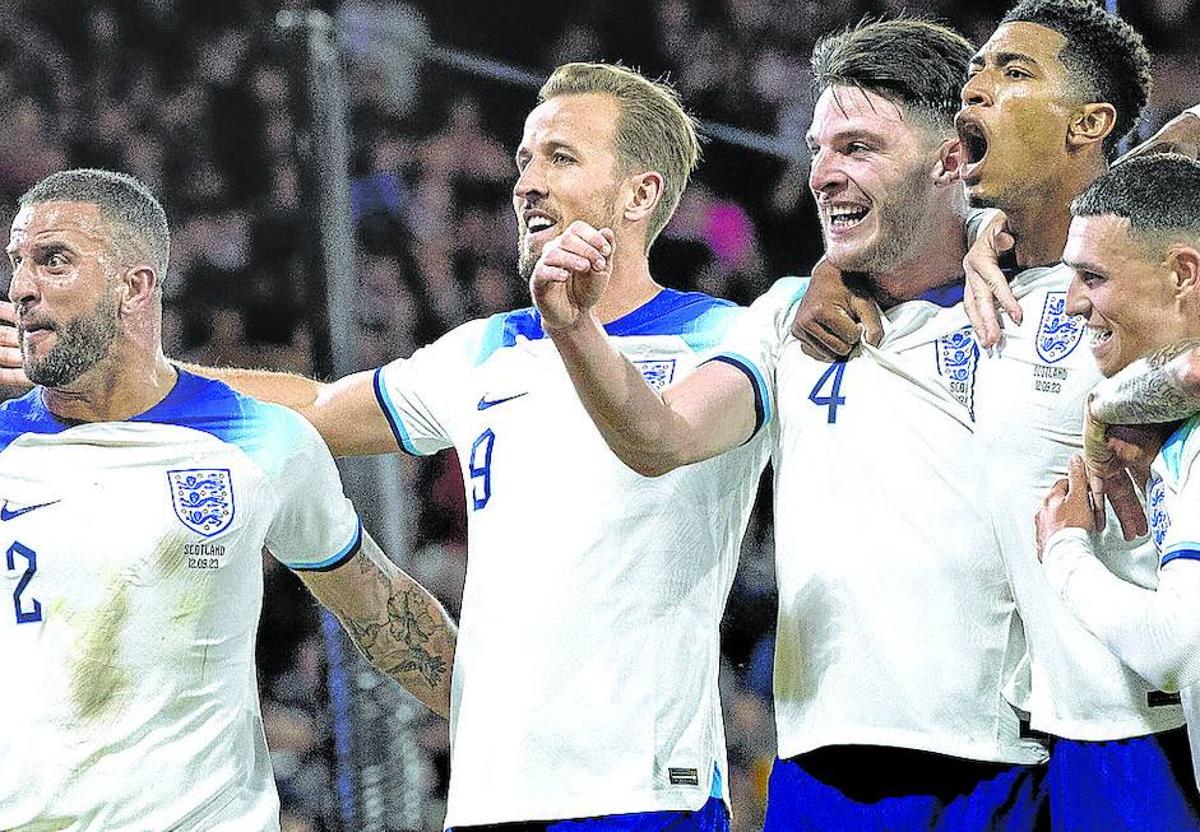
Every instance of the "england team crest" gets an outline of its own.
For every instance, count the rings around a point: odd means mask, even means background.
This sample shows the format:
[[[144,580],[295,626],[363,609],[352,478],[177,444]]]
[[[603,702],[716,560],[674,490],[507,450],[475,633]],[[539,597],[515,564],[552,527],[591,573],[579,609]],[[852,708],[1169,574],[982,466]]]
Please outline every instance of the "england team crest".
[[[1081,317],[1067,314],[1065,309],[1067,292],[1063,291],[1050,291],[1047,295],[1035,342],[1038,356],[1043,360],[1051,364],[1063,359],[1073,351],[1081,340],[1085,324]]]
[[[1160,553],[1170,527],[1170,518],[1166,510],[1165,489],[1162,479],[1157,473],[1153,473],[1147,489],[1147,509],[1148,521],[1153,540]]]
[[[968,409],[971,419],[974,420],[973,394],[980,351],[969,326],[937,340],[937,367],[939,374],[947,380],[950,392],[958,402]]]
[[[633,362],[641,372],[648,385],[656,391],[660,391],[672,382],[675,369],[675,359],[668,359],[664,360],[637,360]]]
[[[228,528],[234,518],[235,506],[230,471],[226,469],[187,469],[183,470],[169,470],[167,474],[170,486],[174,511],[181,522],[190,529],[205,537],[213,537]]]

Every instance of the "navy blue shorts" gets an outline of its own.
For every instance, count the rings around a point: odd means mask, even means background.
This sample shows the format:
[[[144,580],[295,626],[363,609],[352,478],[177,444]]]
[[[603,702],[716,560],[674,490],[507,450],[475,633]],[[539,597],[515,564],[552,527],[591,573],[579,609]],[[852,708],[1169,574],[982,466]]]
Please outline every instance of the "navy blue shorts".
[[[770,778],[764,832],[791,832],[841,830],[861,832],[890,832],[894,830],[934,830],[941,832],[1031,832],[1044,823],[1046,808],[1041,782],[1045,768],[971,761],[915,750],[866,746],[835,746],[775,762]]]
[[[1054,739],[1046,781],[1052,828],[1057,832],[1074,832],[1138,830],[1170,830],[1174,832],[1200,832],[1200,797],[1196,789],[1186,728],[1173,730],[1148,736],[1108,742],[1084,742],[1062,739]]]

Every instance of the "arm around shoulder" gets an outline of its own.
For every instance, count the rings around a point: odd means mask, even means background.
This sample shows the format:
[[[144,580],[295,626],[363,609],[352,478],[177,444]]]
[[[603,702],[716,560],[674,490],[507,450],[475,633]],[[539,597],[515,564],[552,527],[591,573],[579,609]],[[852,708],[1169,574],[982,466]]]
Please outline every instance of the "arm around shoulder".
[[[241,394],[267,402],[283,405],[301,414],[315,427],[335,456],[351,456],[395,452],[398,448],[398,443],[376,395],[374,370],[359,372],[330,383],[325,383],[293,373],[233,368],[217,368],[183,364],[185,370],[224,382]]]

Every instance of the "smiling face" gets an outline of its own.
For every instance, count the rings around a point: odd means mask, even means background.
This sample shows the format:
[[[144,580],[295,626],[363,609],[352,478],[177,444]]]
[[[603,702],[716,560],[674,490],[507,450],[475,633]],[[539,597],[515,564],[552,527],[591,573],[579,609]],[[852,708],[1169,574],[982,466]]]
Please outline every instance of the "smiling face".
[[[13,271],[8,297],[17,306],[17,329],[25,373],[33,383],[55,388],[69,385],[103,359],[109,352],[118,330],[117,262],[107,225],[96,205],[88,203],[46,202],[23,206],[13,222],[7,251]]]
[[[518,264],[521,275],[528,279],[546,243],[566,230],[571,222],[578,219],[598,228],[607,226],[619,233],[620,201],[625,182],[620,175],[615,139],[620,110],[617,99],[607,94],[587,93],[553,97],[536,107],[526,119],[524,134],[516,155],[518,178],[513,191],[513,204],[518,224]]]
[[[1071,93],[1069,73],[1060,56],[1067,39],[1051,29],[1029,22],[1014,22],[1001,25],[973,59],[963,94],[963,104],[956,121],[966,160],[962,176],[970,203],[978,207],[999,207],[1009,212],[1021,208],[1040,198],[1068,161],[1066,141],[1069,123],[1078,106]]]
[[[1165,257],[1151,254],[1145,242],[1131,238],[1129,220],[1110,214],[1103,215],[1076,217],[1072,222],[1062,261],[1075,271],[1068,295],[1067,313],[1085,316],[1092,351],[1101,373],[1109,377],[1149,352],[1189,336],[1189,317],[1178,303],[1178,282]]]
[[[828,259],[841,270],[880,274],[891,270],[924,244],[933,201],[939,198],[932,173],[938,160],[936,136],[895,103],[858,87],[828,87],[817,100],[812,125],[806,139],[813,157],[809,182],[817,207]]]

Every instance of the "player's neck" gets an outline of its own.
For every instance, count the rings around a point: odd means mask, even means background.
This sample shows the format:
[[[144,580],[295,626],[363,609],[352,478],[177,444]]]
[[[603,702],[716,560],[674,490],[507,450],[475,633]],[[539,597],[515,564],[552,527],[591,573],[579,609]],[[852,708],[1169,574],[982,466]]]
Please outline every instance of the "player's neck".
[[[651,276],[647,258],[640,254],[636,257],[618,258],[614,263],[610,281],[601,299],[595,307],[595,314],[603,324],[611,323],[640,307],[657,295],[663,289]]]
[[[1067,239],[1071,218],[1068,201],[1062,204],[1031,206],[1025,209],[1006,212],[1009,230],[1015,241],[1015,254],[1018,267],[1022,269],[1052,264],[1059,262]]]
[[[963,276],[962,263],[966,250],[962,216],[956,216],[941,224],[937,231],[929,234],[924,245],[915,248],[891,269],[883,273],[876,273],[869,276],[877,301],[885,309],[902,302],[914,299],[933,289],[952,283]]]
[[[129,350],[119,350],[115,344],[112,352],[73,382],[60,388],[43,388],[43,399],[48,409],[56,416],[67,421],[82,422],[123,421],[144,412],[163,400],[173,388],[179,373],[167,360],[159,347],[152,356],[132,356],[119,354]]]
[[[1023,204],[1004,207],[1010,233],[1014,236],[1017,265],[1023,269],[1060,263],[1072,218],[1070,203],[1085,191],[1107,168],[1102,160],[1070,167],[1059,176],[1050,180],[1050,188],[1045,192],[1033,196]]]

